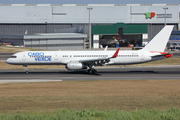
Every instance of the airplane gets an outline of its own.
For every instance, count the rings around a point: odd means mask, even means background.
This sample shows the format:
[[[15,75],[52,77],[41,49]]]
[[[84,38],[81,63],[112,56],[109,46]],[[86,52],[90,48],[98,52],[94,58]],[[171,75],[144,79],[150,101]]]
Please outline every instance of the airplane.
[[[104,46],[105,45],[109,45],[119,42],[118,38],[119,40],[119,35],[117,35],[112,38],[114,39],[104,39],[103,36],[100,40],[99,38],[99,44]]]
[[[94,67],[95,66],[116,65],[123,65],[136,64],[154,61],[171,57],[172,55],[164,51],[168,41],[171,33],[174,26],[172,25],[167,25],[142,49],[140,50],[120,50],[120,48],[119,47],[116,51],[112,50],[111,51],[107,50],[107,46],[103,51],[49,51],[28,51],[20,52],[13,54],[10,59],[9,57],[6,61],[6,63],[10,64],[19,65],[23,65],[25,68],[25,72],[28,73],[28,69],[27,66],[30,65],[65,65],[66,69],[74,71],[88,69],[88,73],[92,74],[96,74],[97,72]]]
[[[118,42],[118,40],[114,39],[101,39],[100,41],[99,39],[99,44],[102,45],[110,45]]]

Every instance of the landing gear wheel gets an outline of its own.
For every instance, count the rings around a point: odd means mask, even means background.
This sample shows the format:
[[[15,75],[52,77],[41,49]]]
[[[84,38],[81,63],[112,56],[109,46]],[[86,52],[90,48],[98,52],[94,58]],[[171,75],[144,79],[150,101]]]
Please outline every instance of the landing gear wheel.
[[[97,71],[94,69],[89,69],[88,72],[90,74],[97,74]]]
[[[88,71],[89,74],[97,74],[97,72],[94,68],[94,65],[88,65],[89,68]]]
[[[23,65],[25,68],[25,72],[27,75],[28,71],[27,65]]]
[[[92,70],[90,68],[88,71],[89,74],[92,74]]]
[[[94,69],[93,73],[96,74],[97,74],[97,71]]]

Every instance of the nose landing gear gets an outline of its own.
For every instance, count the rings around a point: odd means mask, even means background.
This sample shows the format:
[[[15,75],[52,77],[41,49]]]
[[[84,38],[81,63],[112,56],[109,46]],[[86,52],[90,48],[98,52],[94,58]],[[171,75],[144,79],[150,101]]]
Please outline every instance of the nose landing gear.
[[[25,73],[28,73],[28,70],[27,65],[23,65],[23,67],[25,67],[24,71],[25,69]]]

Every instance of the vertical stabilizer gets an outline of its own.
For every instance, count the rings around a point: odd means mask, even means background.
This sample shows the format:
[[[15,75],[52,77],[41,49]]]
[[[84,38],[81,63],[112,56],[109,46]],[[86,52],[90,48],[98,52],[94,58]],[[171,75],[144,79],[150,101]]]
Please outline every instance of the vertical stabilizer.
[[[172,25],[166,25],[152,40],[141,50],[146,51],[155,51],[164,52],[166,46],[172,31],[174,26]]]

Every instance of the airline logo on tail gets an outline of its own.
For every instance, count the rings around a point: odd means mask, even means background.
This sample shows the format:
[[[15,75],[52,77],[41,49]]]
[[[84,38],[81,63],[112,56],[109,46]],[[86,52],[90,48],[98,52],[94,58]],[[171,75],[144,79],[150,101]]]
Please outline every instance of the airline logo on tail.
[[[147,12],[145,13],[146,15],[147,20],[149,18],[153,18],[155,15],[155,13],[153,12]]]

